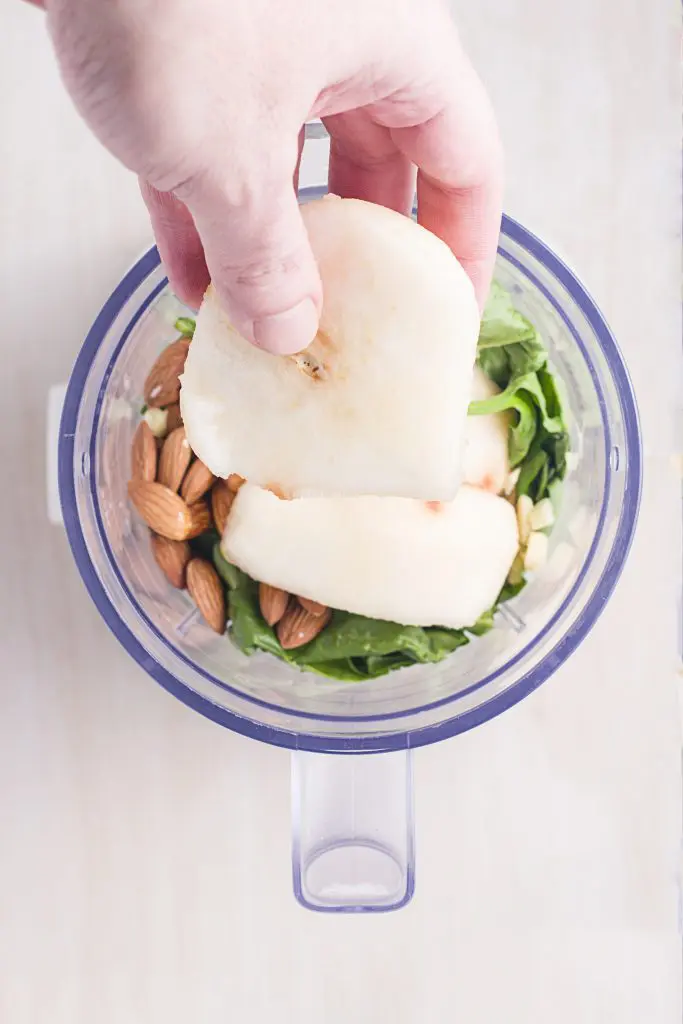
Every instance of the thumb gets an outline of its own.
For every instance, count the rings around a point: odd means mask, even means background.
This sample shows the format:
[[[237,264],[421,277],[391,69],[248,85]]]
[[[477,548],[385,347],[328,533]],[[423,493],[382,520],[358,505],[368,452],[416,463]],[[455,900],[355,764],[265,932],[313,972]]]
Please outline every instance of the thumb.
[[[306,348],[316,335],[322,299],[322,287],[318,270],[303,222],[289,172],[284,174],[281,182],[268,185],[241,184],[237,187],[200,182],[194,184],[185,200],[191,212],[202,243],[211,279],[223,306],[237,330],[256,345],[274,354],[291,354]]]

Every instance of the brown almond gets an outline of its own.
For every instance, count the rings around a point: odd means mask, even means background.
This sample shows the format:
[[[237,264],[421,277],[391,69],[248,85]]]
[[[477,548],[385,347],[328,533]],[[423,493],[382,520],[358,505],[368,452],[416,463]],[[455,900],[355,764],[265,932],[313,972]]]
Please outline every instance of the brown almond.
[[[145,481],[131,481],[128,485],[128,495],[133,505],[146,524],[156,533],[171,540],[184,540],[190,537],[193,526],[193,514],[189,506],[174,492],[160,483]]]
[[[277,625],[276,630],[279,641],[284,650],[290,650],[300,647],[310,642],[320,634],[331,618],[331,609],[327,610],[326,614],[319,616],[314,616],[300,605],[296,599],[292,599],[285,613]]]
[[[131,455],[131,480],[155,481],[157,465],[157,450],[156,439],[147,423],[143,418],[138,425],[133,436]]]
[[[289,594],[283,590],[264,583],[259,583],[259,603],[261,612],[265,620],[269,626],[273,626],[281,620],[287,608],[289,601]]]
[[[153,555],[157,564],[164,573],[171,585],[179,589],[184,589],[187,565],[191,558],[191,551],[189,545],[186,541],[176,541],[151,533],[151,547]]]
[[[216,632],[221,634],[225,631],[226,619],[225,593],[223,585],[215,569],[211,563],[201,558],[194,558],[188,563],[186,575],[188,591],[206,622]]]
[[[303,608],[316,618],[324,616],[328,610],[327,606],[318,602],[297,595],[297,599]]]
[[[229,487],[227,481],[220,479],[214,485],[211,492],[211,505],[213,517],[216,528],[221,535],[224,533],[231,507],[236,495]]]
[[[167,435],[164,441],[159,459],[157,477],[158,481],[174,491],[178,491],[192,458],[192,452],[186,437],[184,427],[179,427]]]
[[[179,376],[182,374],[190,343],[190,339],[181,337],[167,347],[159,356],[148,374],[144,387],[144,396],[147,404],[154,407],[163,407],[177,402],[179,398],[180,388]]]
[[[236,494],[242,485],[246,482],[244,478],[238,474],[233,473],[228,476],[226,483],[229,490]]]
[[[187,506],[190,517],[190,523],[188,531],[184,539],[193,539],[210,528],[212,524],[212,518],[210,510],[206,502],[202,501],[198,501],[191,505]]]
[[[186,502],[190,505],[199,500],[212,486],[216,478],[201,460],[196,459],[192,464],[186,474],[181,487],[181,495]]]
[[[168,405],[165,410],[167,414],[166,432],[169,433],[178,427],[183,425],[183,422],[179,403],[175,402]]]

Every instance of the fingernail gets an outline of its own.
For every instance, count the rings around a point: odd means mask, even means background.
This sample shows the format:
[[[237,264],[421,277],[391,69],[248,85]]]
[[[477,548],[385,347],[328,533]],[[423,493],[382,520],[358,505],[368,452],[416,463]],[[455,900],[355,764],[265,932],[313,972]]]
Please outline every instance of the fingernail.
[[[254,322],[253,331],[256,344],[261,348],[274,354],[292,354],[303,350],[313,341],[318,329],[318,312],[311,298],[306,298],[292,308],[282,313],[273,315]]]

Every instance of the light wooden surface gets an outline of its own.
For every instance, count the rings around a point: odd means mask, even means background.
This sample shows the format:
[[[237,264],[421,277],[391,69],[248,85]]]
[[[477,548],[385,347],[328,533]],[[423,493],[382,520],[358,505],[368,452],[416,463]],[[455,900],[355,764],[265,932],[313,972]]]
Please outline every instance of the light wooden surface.
[[[524,704],[480,730],[417,754],[418,892],[410,908],[390,917],[330,919],[301,911],[289,891],[288,754],[228,734],[175,702],[133,665],[101,622],[77,575],[63,533],[46,523],[44,485],[45,404],[48,385],[66,378],[84,332],[121,273],[148,241],[148,227],[133,180],[101,151],[76,118],[59,84],[38,12],[8,0],[0,8],[3,59],[0,63],[0,299],[5,366],[0,381],[5,499],[0,506],[2,545],[0,715],[0,1021],[4,1024],[212,1024],[225,1021],[340,1024],[345,1020],[482,1024],[677,1024],[681,1020],[679,902],[681,732],[678,705],[679,482],[671,471],[675,399],[680,396],[679,5],[672,0],[505,0],[459,1],[462,32],[496,103],[509,156],[508,208],[574,264],[603,307],[628,358],[639,396],[647,455],[641,528],[621,585],[595,630],[568,666]]]

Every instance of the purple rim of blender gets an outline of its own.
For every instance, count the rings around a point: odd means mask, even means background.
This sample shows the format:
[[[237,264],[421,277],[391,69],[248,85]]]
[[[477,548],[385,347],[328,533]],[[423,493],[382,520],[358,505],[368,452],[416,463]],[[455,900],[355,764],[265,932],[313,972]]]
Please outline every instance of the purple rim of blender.
[[[228,710],[191,689],[162,667],[145,649],[120,618],[101,584],[89,554],[77,514],[74,467],[74,435],[83,387],[96,352],[118,312],[160,262],[157,249],[150,249],[122,280],[103,307],[86,338],[69,381],[60,430],[59,455],[59,486],[65,526],[77,566],[91,597],[105,621],[131,656],[169,692],[208,718],[249,737],[286,747],[325,752],[379,752],[419,746],[463,732],[496,716],[535,690],[563,663],[593,627],[619,577],[635,530],[641,485],[641,444],[637,411],[631,383],[614,337],[592,299],[571,271],[540,240],[516,222],[505,216],[501,233],[521,245],[553,275],[575,301],[589,323],[607,359],[617,389],[624,420],[628,460],[625,489],[619,522],[610,553],[597,585],[569,632],[544,656],[540,663],[510,686],[477,707],[434,725],[376,736],[310,735],[263,724]],[[234,689],[195,665],[163,637],[141,610],[121,576],[109,550],[100,516],[95,487],[95,438],[104,391],[102,387],[96,404],[90,454],[91,486],[98,525],[114,572],[139,614],[162,642],[211,682],[247,702],[297,718],[340,723],[370,723],[410,717],[457,701],[494,681],[529,652],[527,647],[479,683],[441,700],[403,711],[349,718],[283,709]],[[608,461],[611,448],[610,430],[599,377],[571,321],[538,279],[501,246],[500,253],[544,294],[573,336],[588,366],[601,408]],[[602,532],[609,495],[609,472],[606,468],[605,496],[594,538],[580,574],[560,608],[533,641],[534,645],[553,628],[572,602],[592,562]],[[112,363],[136,324],[166,284],[164,280],[145,299],[128,325],[112,357]],[[303,195],[320,195],[322,190],[303,190]]]

